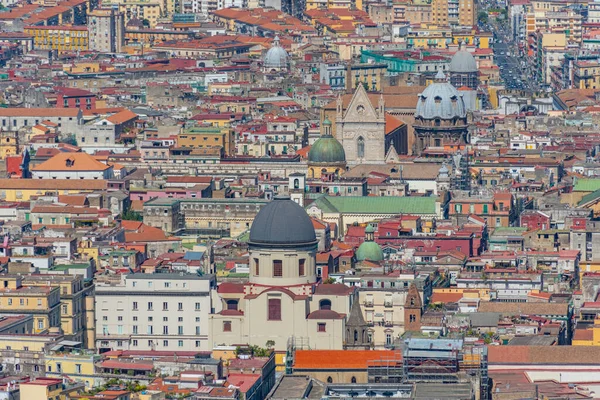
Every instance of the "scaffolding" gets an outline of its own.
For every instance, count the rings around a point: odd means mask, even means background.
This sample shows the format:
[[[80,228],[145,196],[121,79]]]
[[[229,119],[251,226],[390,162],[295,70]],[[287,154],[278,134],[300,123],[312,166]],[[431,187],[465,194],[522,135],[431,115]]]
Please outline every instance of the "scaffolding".
[[[400,351],[394,351],[390,357],[379,357],[379,358],[367,361],[367,367],[368,383],[403,383],[403,374],[402,355]]]
[[[469,155],[467,151],[463,152],[457,152],[452,155],[453,167],[453,171],[450,182],[450,189],[454,191],[458,190],[467,191],[471,190],[471,177],[469,167]]]
[[[295,351],[299,349],[302,350],[310,350],[309,338],[305,337],[300,337],[292,336],[288,338],[286,348],[286,357],[285,362],[286,374],[293,374],[293,368],[295,355]]]
[[[462,339],[432,339],[410,338],[404,342],[402,353],[402,374],[404,383],[444,383],[449,384],[470,383],[478,394],[477,399],[485,400],[489,399],[489,386],[488,371],[487,350],[485,346],[466,346]]]

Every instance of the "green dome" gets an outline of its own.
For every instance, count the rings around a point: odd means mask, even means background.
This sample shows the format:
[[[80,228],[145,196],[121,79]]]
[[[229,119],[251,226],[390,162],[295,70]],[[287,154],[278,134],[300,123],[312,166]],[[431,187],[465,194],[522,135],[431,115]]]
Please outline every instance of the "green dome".
[[[365,228],[365,233],[374,233],[375,231],[374,225],[370,224]]]
[[[346,162],[344,149],[337,139],[330,135],[324,135],[315,141],[310,150],[308,156],[309,162],[316,163],[342,163]]]
[[[380,247],[376,242],[372,241],[366,241],[361,244],[356,252],[356,257],[358,261],[362,261],[366,260],[376,262],[382,261],[384,258],[383,252]]]
[[[323,124],[324,126],[328,125],[326,126],[331,126],[332,124],[332,122],[326,117],[324,121],[323,120]]]

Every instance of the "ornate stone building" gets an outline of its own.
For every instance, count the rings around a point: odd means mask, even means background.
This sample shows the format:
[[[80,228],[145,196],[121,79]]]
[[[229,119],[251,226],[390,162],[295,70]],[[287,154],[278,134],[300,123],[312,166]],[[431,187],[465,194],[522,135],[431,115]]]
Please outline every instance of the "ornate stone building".
[[[345,152],[343,147],[337,139],[333,137],[331,132],[332,124],[328,118],[323,123],[323,135],[315,141],[310,150],[308,156],[308,174],[309,178],[335,179],[345,172],[346,166]]]
[[[249,241],[250,274],[249,281],[244,284],[223,283],[219,287],[210,318],[210,335],[213,345],[246,343],[263,347],[267,345],[280,352],[285,351],[292,340],[297,347],[309,347],[315,349],[342,349],[346,335],[346,319],[349,314],[353,301],[357,301],[355,289],[342,284],[320,284],[316,266],[317,239],[312,222],[302,207],[286,196],[278,196],[258,213],[252,225]]]
[[[376,107],[372,104],[363,85],[358,86],[345,112],[343,108],[342,98],[338,96],[336,111],[336,136],[341,143],[344,149],[347,163],[351,165],[361,163],[368,163],[373,164],[384,163],[386,155],[385,134],[386,130],[385,103],[382,94]]]
[[[449,144],[462,146],[468,142],[468,128],[466,108],[461,94],[456,88],[446,81],[444,73],[440,70],[436,76],[435,82],[429,85],[418,97],[415,115],[415,121],[413,125],[415,136],[412,154],[419,155],[428,147],[442,147]]]
[[[421,323],[422,309],[423,304],[417,288],[414,284],[410,285],[406,300],[404,307],[404,325],[405,331],[412,332],[420,331],[421,327]]]
[[[451,60],[449,68],[450,82],[455,88],[467,87],[473,90],[477,90],[478,86],[478,69],[477,64],[473,56],[469,51],[465,50],[462,43],[460,49],[454,55]]]

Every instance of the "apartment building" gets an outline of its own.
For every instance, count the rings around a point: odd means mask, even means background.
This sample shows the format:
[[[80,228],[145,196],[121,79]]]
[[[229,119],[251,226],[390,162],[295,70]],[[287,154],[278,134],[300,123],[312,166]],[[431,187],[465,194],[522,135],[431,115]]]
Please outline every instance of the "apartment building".
[[[96,287],[96,347],[102,352],[109,350],[146,350],[175,351],[210,350],[208,338],[208,318],[212,307],[211,290],[216,287],[215,275],[206,275],[158,273],[154,274],[124,274],[119,284],[98,283]]]
[[[25,33],[33,36],[34,44],[34,49],[39,50],[56,50],[60,52],[85,51],[89,51],[89,45],[88,28],[84,26],[73,26],[66,25],[62,26],[29,26],[24,28]]]
[[[0,313],[5,314],[11,314],[30,315],[34,318],[33,333],[39,333],[48,331],[51,327],[60,327],[61,323],[60,308],[60,291],[58,287],[53,287],[49,285],[39,286],[25,286],[21,275],[4,274],[0,276]]]
[[[81,342],[85,348],[94,348],[95,343],[94,288],[93,284],[85,285],[81,275],[29,275],[23,277],[23,285],[33,287],[42,287],[47,286],[60,289],[60,303],[61,311],[60,315],[61,325],[66,340]]]

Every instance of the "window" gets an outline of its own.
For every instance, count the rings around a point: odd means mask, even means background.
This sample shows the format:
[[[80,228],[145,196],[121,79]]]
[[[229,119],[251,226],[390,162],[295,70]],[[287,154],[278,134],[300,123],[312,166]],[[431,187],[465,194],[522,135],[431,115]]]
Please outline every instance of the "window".
[[[260,272],[260,268],[259,260],[258,258],[254,258],[255,270],[255,276],[259,276]]]
[[[200,327],[201,326],[196,326],[195,329],[196,335],[200,335],[201,330]]]
[[[195,341],[195,347],[201,347],[201,341]]]
[[[132,333],[134,334],[138,334],[138,327],[137,325],[133,325],[132,328]]]
[[[58,372],[62,372],[62,367],[61,363],[56,363],[56,371]]]
[[[184,343],[183,340],[179,340],[178,343],[178,347],[183,347]]]
[[[178,303],[178,311],[183,311],[183,303]]]
[[[77,374],[81,374],[81,364],[75,364],[75,373]]]
[[[268,299],[268,320],[281,320],[281,299],[277,298],[272,298]]]
[[[163,302],[163,311],[167,311],[168,309],[168,302]]]
[[[351,383],[356,383],[357,381],[356,377],[352,376],[351,379]]]
[[[178,317],[178,322],[183,322],[183,317]]]
[[[327,299],[324,299],[319,302],[319,309],[322,310],[331,310],[331,301]]]
[[[317,326],[317,331],[320,332],[326,332],[326,323],[318,323]]]
[[[365,142],[363,137],[362,136],[358,138],[357,143],[357,156],[360,158],[364,158],[365,154]]]
[[[148,311],[152,311],[153,309],[153,304],[152,302],[148,302]]]
[[[200,303],[198,302],[196,303],[195,304],[195,310],[198,311],[200,310]]]
[[[227,310],[237,310],[238,308],[238,300],[232,299],[228,300],[227,301]]]
[[[153,334],[153,326],[151,325],[150,324],[147,328],[147,333],[149,334]]]
[[[300,259],[299,262],[299,275],[300,277],[305,276],[305,259]]]
[[[132,342],[132,346],[135,347],[139,346],[138,345],[138,340],[135,340],[135,338]]]
[[[138,304],[137,302],[133,302],[133,306],[132,307],[134,311],[137,310],[138,310]]]
[[[168,335],[168,326],[163,326],[163,334]]]
[[[171,284],[169,283],[171,282],[164,282],[164,286],[165,288],[169,288]],[[167,213],[167,210],[165,210],[165,213]]]
[[[179,335],[183,335],[184,334],[183,331],[183,326],[178,326],[178,333]]]
[[[163,340],[163,347],[168,347],[169,343],[168,340]]]
[[[273,276],[276,277],[281,277],[283,276],[282,261],[280,260],[274,260],[273,263]]]
[[[223,321],[223,332],[231,332],[232,330],[231,321]]]

